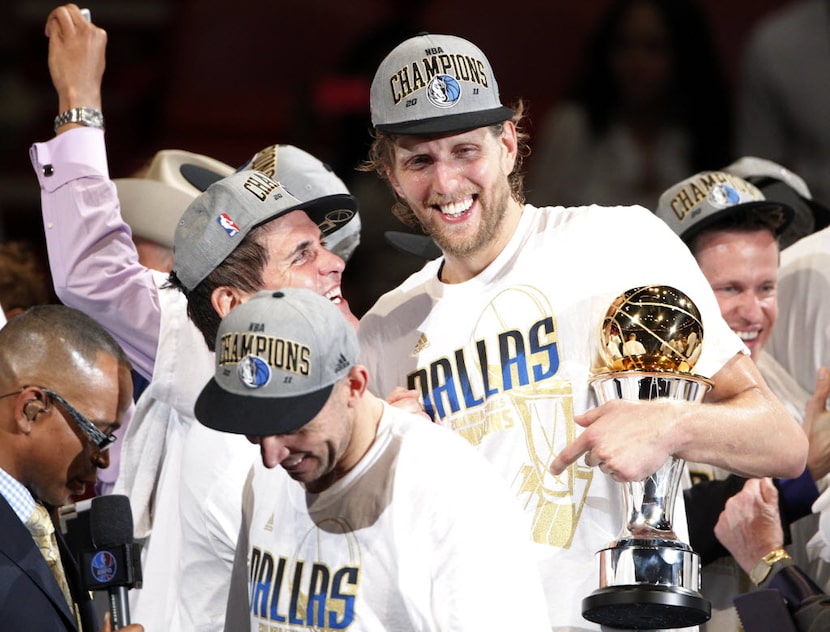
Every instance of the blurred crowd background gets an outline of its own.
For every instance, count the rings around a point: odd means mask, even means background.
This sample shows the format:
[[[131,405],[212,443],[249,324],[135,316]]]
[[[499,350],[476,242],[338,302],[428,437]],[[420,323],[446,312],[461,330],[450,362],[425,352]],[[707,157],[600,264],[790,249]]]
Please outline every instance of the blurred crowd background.
[[[514,5],[490,0],[469,1],[315,0],[87,0],[94,21],[109,33],[103,100],[112,178],[132,175],[160,149],[177,148],[205,154],[234,166],[244,163],[256,150],[273,143],[295,144],[329,162],[362,201],[363,240],[346,273],[343,286],[356,314],[361,315],[381,292],[392,287],[422,264],[415,257],[394,251],[383,239],[384,230],[405,230],[388,212],[388,191],[379,187],[373,175],[354,172],[369,142],[368,86],[377,63],[397,42],[419,31],[456,34],[478,43],[493,64],[504,102],[523,98],[530,118],[531,147],[537,148],[525,163],[529,172],[542,151],[538,141],[549,112],[573,94],[571,89],[590,58],[592,39],[613,1],[534,0]],[[57,100],[49,78],[44,20],[56,3],[38,0],[7,1],[0,25],[0,242],[27,241],[39,249],[43,240],[38,187],[27,157],[30,143],[51,138]],[[672,36],[671,47],[695,55],[702,51],[701,42],[711,39],[723,77],[712,76],[704,63],[676,74],[674,82],[709,103],[721,103],[730,109],[746,38],[757,21],[794,0],[699,0],[707,25],[688,22],[686,32]],[[557,203],[563,199],[534,200],[532,182],[527,196],[534,202]],[[730,156],[730,144],[724,139],[723,156]],[[724,113],[724,133],[729,133],[728,113]]]

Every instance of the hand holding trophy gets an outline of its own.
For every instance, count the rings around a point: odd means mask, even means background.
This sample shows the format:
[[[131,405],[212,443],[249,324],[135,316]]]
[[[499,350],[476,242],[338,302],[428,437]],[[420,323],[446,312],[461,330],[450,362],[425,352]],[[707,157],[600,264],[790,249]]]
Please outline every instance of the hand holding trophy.
[[[593,622],[625,629],[652,629],[686,627],[702,623],[710,619],[711,605],[699,593],[699,556],[673,532],[672,519],[681,476],[685,461],[671,456],[658,470],[644,480],[621,484],[626,522],[617,540],[598,552],[600,587],[582,601],[583,616]],[[685,294],[670,286],[648,286],[630,289],[615,299],[604,318],[600,338],[606,367],[592,377],[591,384],[600,405],[612,399],[647,400],[662,399],[693,402],[701,401],[711,386],[711,381],[690,373],[700,353],[703,331],[700,315],[695,305]]]

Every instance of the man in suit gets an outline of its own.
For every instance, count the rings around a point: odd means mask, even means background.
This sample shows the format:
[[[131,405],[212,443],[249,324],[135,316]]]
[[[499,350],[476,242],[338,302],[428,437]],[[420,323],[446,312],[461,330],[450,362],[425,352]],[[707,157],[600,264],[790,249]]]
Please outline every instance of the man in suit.
[[[55,533],[59,552],[54,554],[51,569],[46,560],[50,537],[40,547],[35,540],[36,527],[27,526],[42,509],[53,510],[84,490],[86,485],[95,481],[97,469],[109,466],[107,449],[130,404],[132,390],[129,362],[117,342],[97,323],[80,312],[61,305],[45,305],[31,308],[0,329],[0,534],[0,619],[3,629],[12,632],[27,630],[50,631],[95,631],[100,628],[89,595],[80,584],[78,569],[59,533]],[[126,632],[142,632],[143,626],[133,625],[120,628]],[[108,616],[100,631],[110,631]],[[46,515],[42,523],[53,529]]]

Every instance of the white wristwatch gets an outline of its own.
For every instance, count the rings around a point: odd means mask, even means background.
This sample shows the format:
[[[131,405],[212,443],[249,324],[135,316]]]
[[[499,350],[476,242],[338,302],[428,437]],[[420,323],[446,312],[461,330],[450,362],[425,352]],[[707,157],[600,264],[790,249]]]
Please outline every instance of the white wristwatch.
[[[54,125],[54,129],[57,133],[58,128],[69,123],[78,123],[85,126],[102,129],[104,128],[104,118],[102,112],[96,108],[86,107],[72,108],[60,114],[55,118]]]

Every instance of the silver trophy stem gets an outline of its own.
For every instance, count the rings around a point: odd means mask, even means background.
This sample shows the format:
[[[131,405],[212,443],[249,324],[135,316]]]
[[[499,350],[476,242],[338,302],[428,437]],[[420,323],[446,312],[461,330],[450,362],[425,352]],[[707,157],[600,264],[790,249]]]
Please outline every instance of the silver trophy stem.
[[[698,592],[700,587],[699,556],[673,532],[673,513],[684,463],[682,459],[670,457],[659,470],[643,481],[620,484],[626,518],[626,522],[617,540],[598,553],[600,588],[583,600],[583,616],[593,622],[625,629],[652,629],[686,627],[703,623],[710,618],[711,605]],[[600,404],[613,399],[647,400],[658,399],[693,402],[701,401],[712,383],[699,376],[666,372],[622,371],[598,375],[591,382]]]
[[[648,539],[653,538],[676,540],[677,538],[672,529],[674,504],[685,460],[669,458],[659,470],[643,481],[624,483],[623,497],[625,508],[625,514],[628,518],[625,530],[621,537],[631,537]]]

